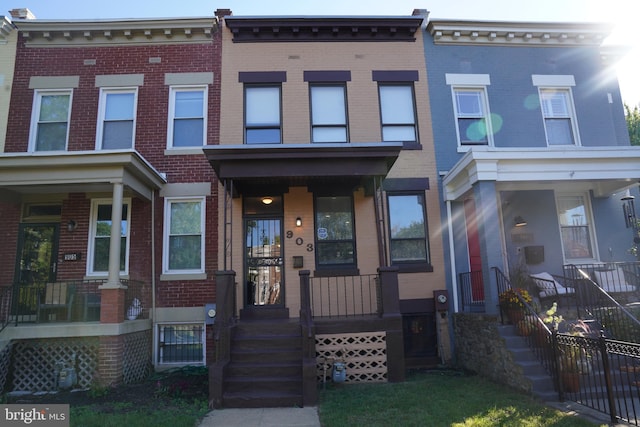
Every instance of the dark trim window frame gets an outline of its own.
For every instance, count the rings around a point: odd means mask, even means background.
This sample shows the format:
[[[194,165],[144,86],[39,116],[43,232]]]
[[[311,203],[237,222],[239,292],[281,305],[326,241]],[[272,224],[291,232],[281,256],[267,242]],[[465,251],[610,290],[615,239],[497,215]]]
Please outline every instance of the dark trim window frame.
[[[426,207],[426,199],[424,190],[420,191],[414,190],[407,190],[403,191],[387,191],[387,204],[389,243],[389,251],[391,264],[399,267],[400,272],[429,272],[433,271],[430,259],[430,254],[428,226]]]
[[[323,276],[358,275],[357,263],[355,215],[353,194],[334,195],[314,194],[314,237],[316,270],[313,275]]]
[[[311,135],[311,141],[314,143],[345,143],[349,142],[348,116],[348,108],[346,83],[309,83]]]
[[[251,83],[244,86],[244,128],[245,144],[278,144],[282,143],[282,88],[280,83]]]
[[[378,87],[382,141],[395,141],[412,144],[419,144],[416,104],[415,101],[415,91],[413,82],[379,82]]]

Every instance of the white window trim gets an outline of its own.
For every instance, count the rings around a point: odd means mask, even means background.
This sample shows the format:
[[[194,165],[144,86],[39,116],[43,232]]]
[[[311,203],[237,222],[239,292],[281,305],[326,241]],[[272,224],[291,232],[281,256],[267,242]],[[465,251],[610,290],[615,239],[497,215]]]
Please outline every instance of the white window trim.
[[[491,120],[491,114],[488,97],[487,88],[491,83],[490,74],[469,74],[445,73],[445,83],[451,87],[451,94],[452,100],[457,142],[457,152],[466,152],[472,149],[473,145],[463,145],[461,142],[458,120],[458,112],[455,89],[469,89],[482,90],[484,95],[484,102],[485,116],[487,127],[487,146],[494,146],[493,132]],[[484,144],[480,146],[486,146]]]
[[[453,109],[457,141],[458,151],[466,152],[475,146],[486,146],[493,147],[494,145],[493,132],[491,120],[491,114],[488,99],[488,94],[485,86],[469,85],[456,84],[451,86],[451,94],[453,105]],[[483,94],[483,108],[485,112],[484,117],[487,129],[487,144],[463,144],[461,138],[459,124],[458,108],[456,96],[456,90],[468,90],[481,91]]]
[[[589,193],[585,192],[555,192],[556,213],[556,217],[560,239],[564,264],[571,263],[578,264],[585,263],[583,264],[597,263],[599,259],[598,244],[594,227],[594,220]],[[562,197],[581,197],[584,202],[585,214],[587,217],[589,237],[591,242],[592,247],[591,249],[593,257],[591,258],[577,258],[565,259],[564,243],[562,239],[562,233],[560,221],[559,200]]]
[[[206,146],[207,133],[208,89],[208,85],[177,85],[170,88],[167,129],[167,150],[191,150],[199,148],[199,146],[187,147],[174,147],[173,142],[173,132],[175,116],[175,95],[177,92],[203,90],[203,109],[202,113],[203,123],[203,135],[202,146]]]
[[[540,104],[540,113],[543,120],[543,124],[545,133],[545,140],[548,147],[562,147],[581,146],[581,142],[576,112],[573,97],[572,89],[568,86],[538,86],[538,91],[539,101],[542,97],[542,93],[546,90],[566,91],[568,94],[568,103],[567,107],[569,111],[569,117],[573,134],[574,140],[573,144],[565,145],[549,145],[549,139],[547,131],[546,120],[542,106]]]
[[[175,275],[200,275],[197,277],[201,277],[205,272],[204,268],[205,264],[205,235],[206,201],[205,197],[177,197],[175,198],[165,198],[164,210],[163,233],[163,248],[162,271],[162,276]],[[171,214],[170,204],[175,203],[181,203],[183,202],[201,202],[201,233],[200,237],[201,241],[201,265],[199,269],[177,270],[169,270],[169,238]]]
[[[154,348],[156,366],[185,366],[189,365],[193,366],[206,365],[206,324],[196,321],[192,322],[157,322],[155,329],[155,342],[156,344]],[[202,360],[199,362],[191,361],[193,362],[167,362],[161,361],[160,352],[161,339],[160,330],[162,326],[171,326],[173,325],[177,326],[186,325],[202,325],[202,333],[201,337],[202,341]]]
[[[138,93],[138,86],[133,87],[101,87],[100,91],[98,113],[96,140],[96,151],[105,151],[102,149],[103,141],[102,142],[103,134],[103,126],[105,115],[107,94],[118,93],[133,93],[134,95],[132,140],[131,149],[135,148],[135,143],[137,115]]]
[[[90,213],[90,222],[88,244],[88,250],[86,270],[87,277],[104,277],[109,273],[106,271],[93,272],[93,268],[95,252],[95,239],[98,210],[98,205],[111,205],[113,209],[113,203],[112,199],[92,199]],[[126,239],[125,270],[120,272],[121,277],[128,275],[129,271],[130,238],[131,234],[131,215],[132,207],[130,198],[123,198],[123,206],[127,204],[127,227],[125,237]]]
[[[532,77],[532,82],[533,86],[558,87],[571,87],[575,86],[575,79],[573,75],[537,75],[533,74]]]
[[[35,90],[34,95],[28,146],[28,152],[36,152],[36,142],[42,96],[51,95],[69,95],[69,104],[67,122],[67,130],[65,140],[65,150],[55,150],[58,151],[68,151],[68,143],[70,127],[71,109],[73,101],[73,89],[54,89],[50,90]]]

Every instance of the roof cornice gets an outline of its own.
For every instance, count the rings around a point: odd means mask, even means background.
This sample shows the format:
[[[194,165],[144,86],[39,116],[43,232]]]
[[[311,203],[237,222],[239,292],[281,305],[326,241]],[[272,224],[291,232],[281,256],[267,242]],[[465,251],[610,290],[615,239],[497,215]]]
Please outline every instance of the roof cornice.
[[[197,17],[195,18],[161,19],[84,20],[19,20],[14,23],[25,40],[27,46],[39,47],[48,46],[73,46],[131,44],[140,44],[199,43],[210,40],[213,32],[217,31],[217,17]]]
[[[389,42],[393,41],[412,42],[416,40],[416,33],[421,26],[424,17],[416,16],[387,16],[367,17],[345,16],[298,16],[264,17],[242,17],[228,16],[224,18],[226,25],[232,33],[234,42],[301,42],[362,41],[371,42],[379,41]]]
[[[430,20],[427,26],[427,31],[432,35],[435,44],[444,45],[448,44],[457,45],[469,44],[473,45],[530,46],[549,46],[553,47],[572,46],[599,46],[612,30],[612,25],[603,23],[530,22],[476,21],[448,20]]]
[[[7,39],[11,33],[14,29],[14,26],[9,18],[5,16],[0,16],[0,43],[3,43],[7,41]]]

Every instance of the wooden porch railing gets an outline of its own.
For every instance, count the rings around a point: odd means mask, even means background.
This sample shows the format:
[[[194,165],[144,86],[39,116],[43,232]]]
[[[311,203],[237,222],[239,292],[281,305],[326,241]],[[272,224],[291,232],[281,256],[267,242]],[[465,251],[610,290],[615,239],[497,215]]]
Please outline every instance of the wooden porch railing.
[[[378,275],[370,275],[326,277],[318,277],[310,278],[309,288],[310,310],[313,317],[337,317],[362,316],[374,314],[381,316],[383,311],[380,289],[380,283]]]
[[[236,322],[235,271],[226,270],[216,272],[216,299],[217,307],[216,319],[214,329],[214,338],[216,345],[216,362],[209,367],[209,406],[213,408],[218,408],[222,407],[223,401],[224,385],[226,369],[231,360],[231,343],[232,329]]]

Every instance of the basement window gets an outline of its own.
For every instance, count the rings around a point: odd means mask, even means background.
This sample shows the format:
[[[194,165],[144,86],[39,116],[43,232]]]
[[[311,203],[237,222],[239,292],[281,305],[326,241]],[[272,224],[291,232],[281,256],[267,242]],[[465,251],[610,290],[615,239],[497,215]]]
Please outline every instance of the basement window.
[[[157,355],[159,364],[176,364],[183,365],[196,364],[200,365],[204,364],[205,356],[205,328],[204,324],[195,323],[193,324],[158,324],[158,344]]]

